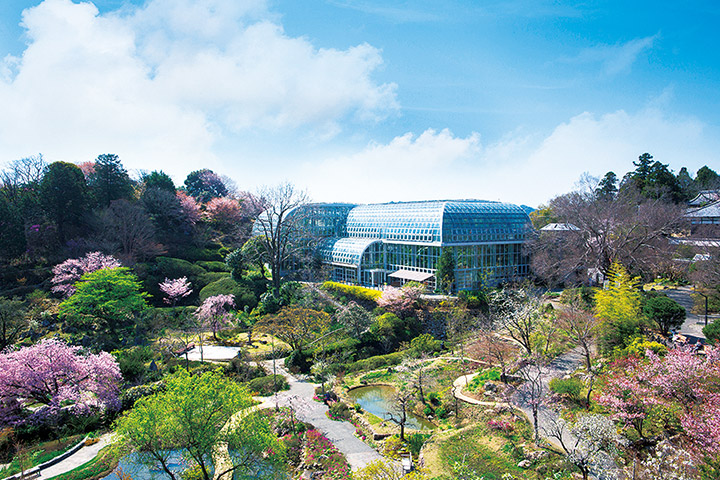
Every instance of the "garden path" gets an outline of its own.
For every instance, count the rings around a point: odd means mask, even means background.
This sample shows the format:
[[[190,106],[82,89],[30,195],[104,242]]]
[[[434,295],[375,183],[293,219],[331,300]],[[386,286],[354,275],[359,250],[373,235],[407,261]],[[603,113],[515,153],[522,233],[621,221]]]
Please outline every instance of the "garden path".
[[[346,457],[353,470],[361,469],[373,461],[383,459],[381,455],[354,435],[355,428],[351,423],[330,420],[326,414],[328,407],[323,403],[314,401],[315,389],[315,384],[300,380],[288,372],[284,367],[283,359],[278,359],[275,366],[277,373],[284,375],[287,379],[290,387],[289,391],[282,391],[271,397],[258,397],[262,403],[257,408],[273,408],[277,405],[292,408],[299,419],[312,424],[328,438]],[[269,372],[273,372],[273,360],[266,360],[261,363]]]
[[[49,479],[68,472],[94,459],[102,448],[113,442],[113,433],[108,433],[101,436],[98,442],[88,446],[84,446],[72,455],[52,466],[41,470],[38,478],[43,479]]]

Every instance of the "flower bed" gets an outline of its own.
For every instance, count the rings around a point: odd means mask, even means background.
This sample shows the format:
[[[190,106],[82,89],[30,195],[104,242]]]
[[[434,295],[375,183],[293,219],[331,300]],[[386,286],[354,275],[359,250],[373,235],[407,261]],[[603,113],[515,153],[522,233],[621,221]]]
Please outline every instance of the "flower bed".
[[[316,430],[310,430],[305,433],[305,462],[308,467],[322,469],[324,472],[322,479],[332,479],[343,480],[351,478],[351,469],[344,455],[320,432]]]

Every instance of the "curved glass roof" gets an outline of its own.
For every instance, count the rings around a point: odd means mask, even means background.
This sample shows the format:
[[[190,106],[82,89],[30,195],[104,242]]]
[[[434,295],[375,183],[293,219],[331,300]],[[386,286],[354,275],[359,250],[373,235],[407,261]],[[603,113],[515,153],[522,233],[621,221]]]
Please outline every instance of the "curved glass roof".
[[[376,238],[329,238],[319,244],[317,251],[324,262],[331,263],[359,266],[364,252],[371,244],[381,241]]]
[[[461,201],[433,201],[394,203],[357,206],[350,211],[347,221],[347,234],[352,237],[371,238],[403,242],[447,244],[510,241],[522,241],[531,225],[527,213],[521,208],[515,205],[488,201],[465,200]]]

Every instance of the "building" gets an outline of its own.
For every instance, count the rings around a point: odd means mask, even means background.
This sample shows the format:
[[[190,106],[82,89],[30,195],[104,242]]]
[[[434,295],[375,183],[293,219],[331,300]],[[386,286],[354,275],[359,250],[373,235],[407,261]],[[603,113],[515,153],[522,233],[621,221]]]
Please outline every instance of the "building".
[[[295,213],[307,227],[306,231],[316,242],[316,250],[324,264],[330,267],[332,280],[373,287],[388,284],[400,285],[408,281],[424,282],[432,289],[436,289],[435,268],[443,249],[451,248],[455,259],[455,290],[472,289],[482,284],[491,286],[525,277],[529,274],[529,260],[523,251],[523,245],[532,229],[530,220],[525,210],[518,206],[504,203],[472,200],[453,201],[428,201],[359,205],[337,204],[313,204],[299,207]]]

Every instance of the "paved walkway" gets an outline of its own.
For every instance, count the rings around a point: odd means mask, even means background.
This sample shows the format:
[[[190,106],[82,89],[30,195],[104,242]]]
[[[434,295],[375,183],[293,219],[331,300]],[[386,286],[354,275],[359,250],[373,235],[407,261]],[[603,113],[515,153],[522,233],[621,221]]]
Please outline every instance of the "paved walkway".
[[[292,407],[297,417],[303,421],[311,423],[329,439],[346,457],[353,470],[363,468],[369,463],[383,458],[379,453],[354,436],[355,427],[348,422],[331,421],[326,415],[328,408],[325,404],[312,400],[316,385],[308,382],[298,380],[283,367],[283,360],[278,359],[276,363],[277,373],[286,376],[291,390],[278,392],[277,396],[259,398],[262,402],[259,408],[274,408],[277,400],[278,406]],[[261,363],[269,372],[273,371],[272,360],[266,360]]]
[[[700,315],[692,313],[693,301],[691,296],[692,288],[688,286],[685,286],[676,288],[663,290],[659,293],[665,293],[669,297],[685,308],[687,316],[685,321],[681,327],[680,332],[685,335],[691,335],[702,338],[706,338],[702,332],[705,323],[705,317],[704,312]],[[708,315],[708,323],[712,323],[719,316],[715,315]]]
[[[113,433],[108,433],[101,436],[98,442],[92,445],[84,446],[72,455],[56,464],[46,469],[41,470],[39,478],[44,479],[49,479],[68,472],[90,461],[95,458],[100,450],[107,445],[112,442]]]
[[[237,356],[238,352],[242,348],[238,347],[229,347],[221,346],[205,345],[202,347],[203,353],[203,359],[206,361],[228,361]],[[201,357],[200,348],[201,347],[197,346],[187,352],[189,360],[200,361]],[[184,354],[177,358],[184,358]]]

